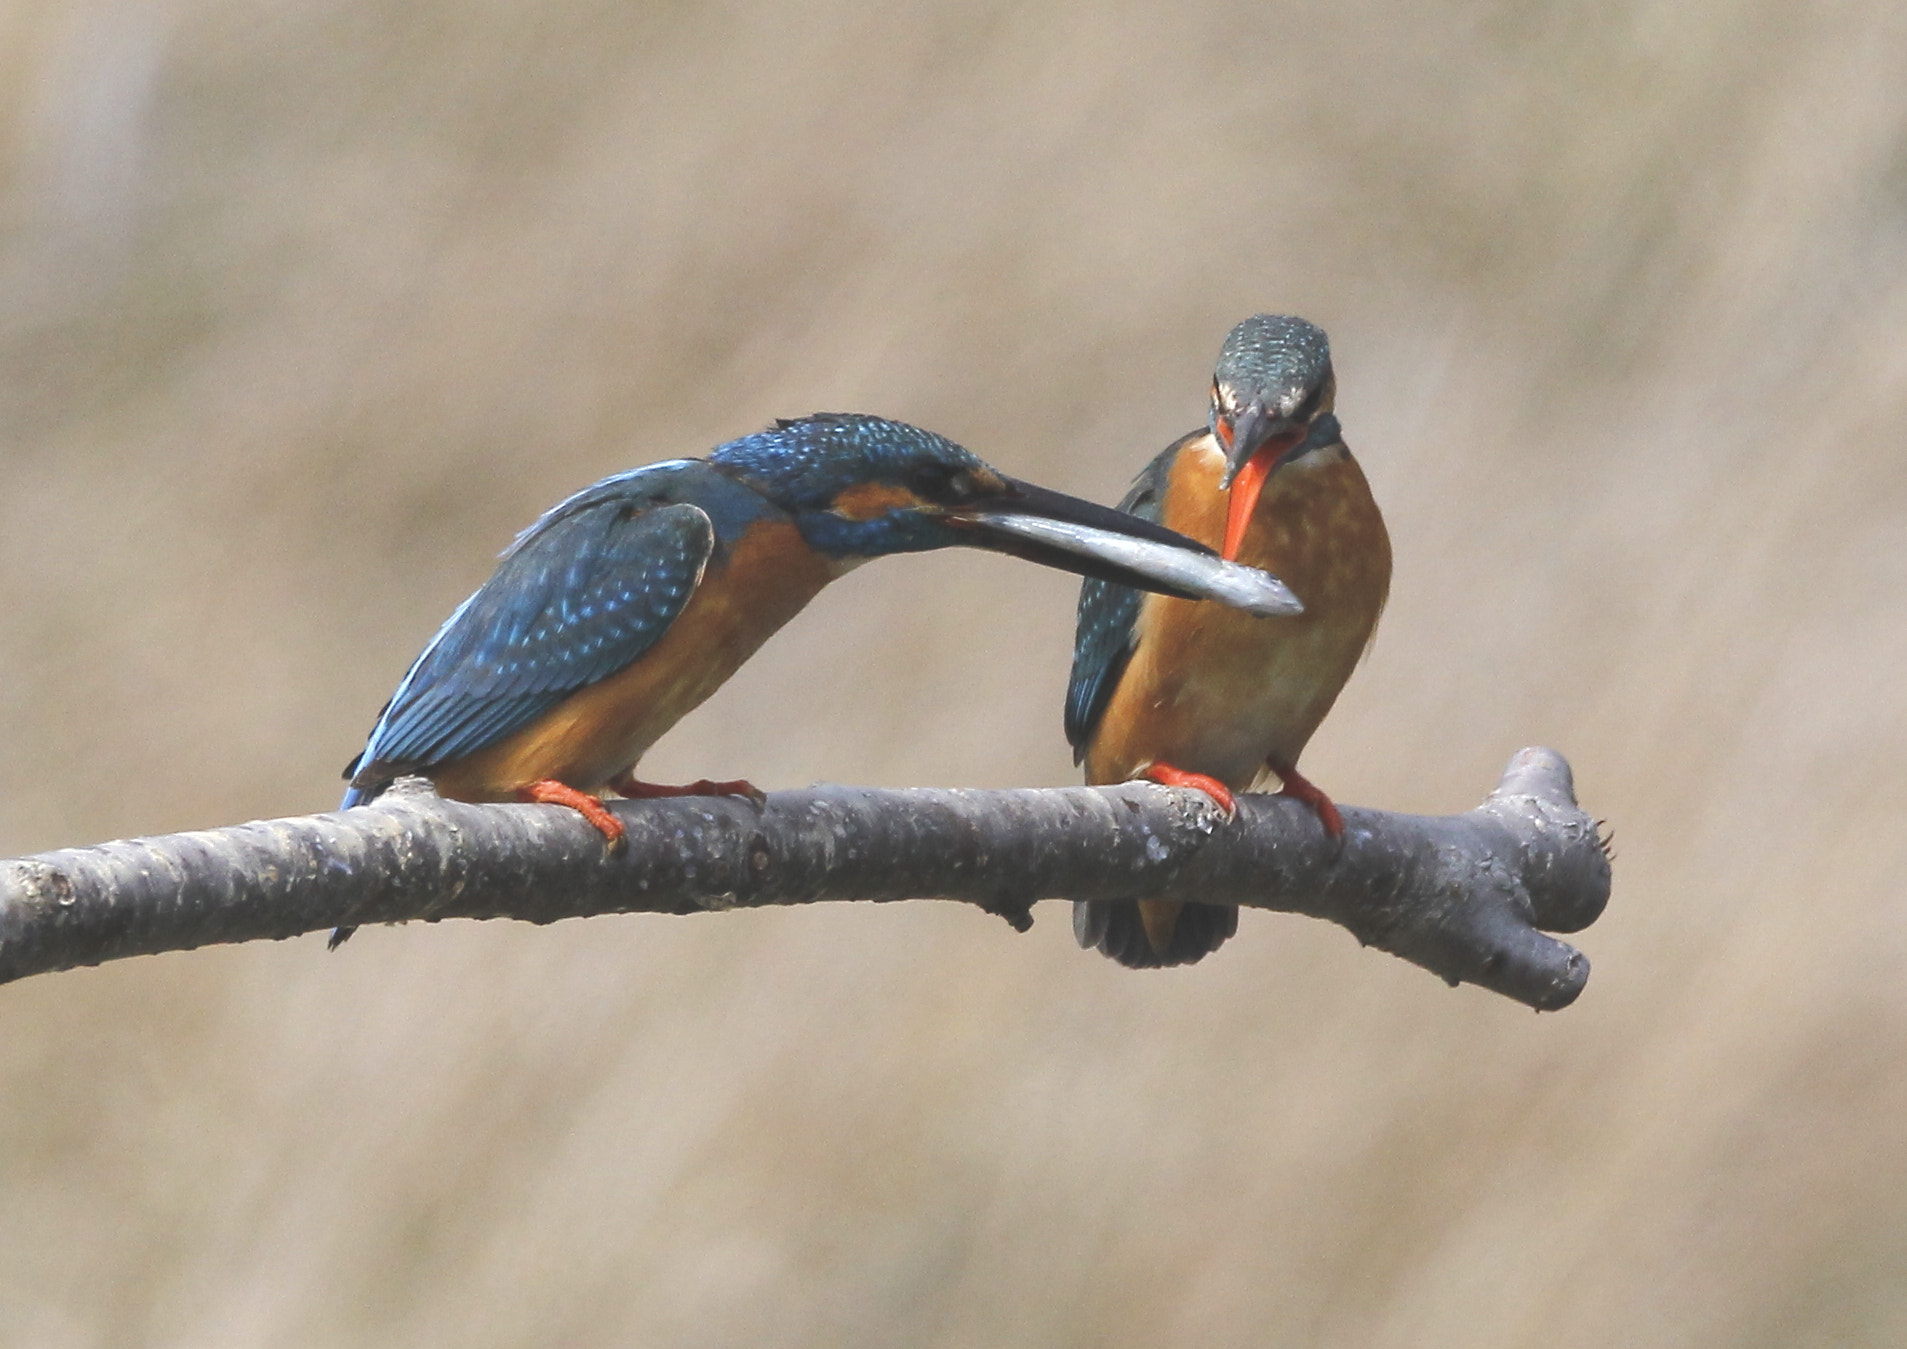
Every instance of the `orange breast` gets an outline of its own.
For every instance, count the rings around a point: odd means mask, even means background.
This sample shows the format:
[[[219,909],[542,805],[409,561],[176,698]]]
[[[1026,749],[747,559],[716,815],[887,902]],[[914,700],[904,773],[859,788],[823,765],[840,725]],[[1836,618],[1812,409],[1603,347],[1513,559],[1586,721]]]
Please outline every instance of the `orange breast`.
[[[1307,608],[1296,617],[1258,618],[1212,603],[1147,596],[1141,610],[1133,656],[1111,698],[1086,756],[1088,782],[1125,781],[1156,761],[1212,776],[1237,789],[1251,787],[1271,756],[1294,764],[1368,645],[1387,595],[1391,565],[1389,538],[1362,471],[1348,451],[1341,446],[1313,453],[1276,471],[1267,482],[1238,558],[1282,577]],[[1222,540],[1228,495],[1217,487],[1225,461],[1209,435],[1181,450],[1172,468],[1163,523],[1216,548]]]
[[[615,774],[633,765],[667,730],[721,686],[774,632],[798,613],[836,574],[826,559],[809,548],[791,523],[779,522],[754,527],[726,559],[714,558],[687,605],[657,643],[625,669],[580,691],[501,742],[433,773],[439,792],[457,799],[477,801],[511,800],[518,785],[550,778],[584,790],[599,791]]]

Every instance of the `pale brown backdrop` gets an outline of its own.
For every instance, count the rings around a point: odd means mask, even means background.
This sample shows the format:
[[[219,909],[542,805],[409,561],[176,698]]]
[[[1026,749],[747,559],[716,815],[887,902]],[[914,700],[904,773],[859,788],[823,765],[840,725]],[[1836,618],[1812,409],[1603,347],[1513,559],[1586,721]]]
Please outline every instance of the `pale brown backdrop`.
[[[1380,639],[1305,764],[1341,801],[1421,811],[1466,809],[1520,744],[1560,746],[1621,851],[1587,995],[1556,1017],[1440,983],[1321,924],[1261,913],[1196,970],[1136,975],[1075,949],[1060,905],[1023,938],[976,912],[931,904],[529,926],[452,924],[147,959],[0,988],[0,1346],[1354,1346],[1893,1345],[1907,1341],[1907,467],[1907,17],[1887,0],[1275,5],[428,3],[424,0],[13,0],[0,26],[0,853],[326,808],[374,713],[419,645],[537,510],[598,476],[822,408],[914,418],[1033,478],[1110,499],[1157,446],[1201,420],[1211,358],[1230,323],[1258,309],[1302,312],[1333,334],[1345,424],[1392,523],[1399,571]],[[1074,585],[997,558],[933,556],[878,563],[837,586],[651,756],[653,775],[1003,786],[1072,780],[1059,725]]]

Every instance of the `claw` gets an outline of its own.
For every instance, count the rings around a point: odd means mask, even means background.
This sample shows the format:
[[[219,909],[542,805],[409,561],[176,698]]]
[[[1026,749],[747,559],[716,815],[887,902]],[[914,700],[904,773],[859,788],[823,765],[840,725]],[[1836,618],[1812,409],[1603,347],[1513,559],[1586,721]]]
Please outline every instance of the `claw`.
[[[624,826],[603,804],[599,798],[554,780],[545,779],[532,782],[516,788],[519,801],[560,805],[574,809],[604,836],[608,852],[612,855],[620,855],[627,847]]]
[[[1181,770],[1164,763],[1155,762],[1145,770],[1144,776],[1154,782],[1170,787],[1192,788],[1209,796],[1228,818],[1235,818],[1237,809],[1234,795],[1229,787],[1209,775]]]
[[[703,779],[684,785],[670,785],[641,782],[631,768],[611,779],[608,785],[621,796],[631,800],[702,796],[734,796],[746,798],[759,808],[766,804],[766,794],[747,780],[732,780],[720,781]]]
[[[1343,819],[1338,809],[1327,794],[1313,784],[1296,770],[1295,766],[1273,759],[1267,761],[1268,765],[1279,777],[1283,785],[1278,794],[1298,801],[1311,808],[1318,817],[1327,835],[1334,839],[1341,839],[1345,831]]]

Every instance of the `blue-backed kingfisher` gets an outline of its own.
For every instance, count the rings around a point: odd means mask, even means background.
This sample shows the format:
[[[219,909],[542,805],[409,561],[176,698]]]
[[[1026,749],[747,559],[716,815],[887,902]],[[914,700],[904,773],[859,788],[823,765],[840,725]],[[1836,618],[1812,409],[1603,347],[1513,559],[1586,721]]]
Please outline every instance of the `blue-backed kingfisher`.
[[[1259,314],[1233,328],[1221,350],[1214,373],[1208,426],[1171,444],[1141,473],[1120,508],[1220,548],[1222,557],[1274,573],[1287,582],[1304,607],[1301,614],[1260,617],[1138,592],[1102,579],[1088,579],[1082,589],[1064,728],[1090,784],[1140,778],[1201,789],[1231,815],[1234,790],[1249,789],[1268,772],[1279,777],[1282,793],[1309,804],[1330,836],[1342,836],[1344,822],[1330,798],[1297,771],[1298,758],[1369,644],[1388,594],[1392,552],[1382,516],[1334,416],[1335,380],[1325,333],[1300,318]],[[1120,901],[1075,903],[1075,933],[1080,943],[1137,969],[1195,962],[1236,932],[1237,909],[1196,903]]]
[[[607,787],[626,797],[723,793],[760,797],[745,781],[662,787],[635,778],[636,761],[667,729],[709,696],[831,580],[872,557],[967,544],[1086,575],[1187,597],[1209,596],[1265,613],[1297,608],[1276,579],[1218,559],[1210,549],[1145,520],[1006,477],[952,441],[904,423],[863,415],[820,413],[721,445],[705,458],[665,461],[606,478],[552,508],[515,540],[488,581],[453,612],[405,675],[346,774],[345,808],[370,800],[403,773],[426,776],[444,796],[469,801],[539,801],[578,809],[617,848],[624,829],[595,795]]]

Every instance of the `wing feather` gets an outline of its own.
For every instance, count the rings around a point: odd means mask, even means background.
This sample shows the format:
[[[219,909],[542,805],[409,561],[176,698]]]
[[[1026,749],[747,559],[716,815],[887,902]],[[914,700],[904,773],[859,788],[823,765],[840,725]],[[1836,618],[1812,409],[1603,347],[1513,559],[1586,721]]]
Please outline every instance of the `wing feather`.
[[[600,484],[555,508],[515,541],[491,578],[452,615],[413,665],[372,731],[353,783],[371,785],[405,771],[453,760],[495,744],[573,693],[626,667],[658,641],[692,596],[715,545],[710,515],[689,502],[663,504],[638,493],[634,474]]]
[[[1144,596],[1139,590],[1090,578],[1083,583],[1079,599],[1074,658],[1065,704],[1064,728],[1076,763],[1083,761],[1089,743],[1131,657]],[[1200,433],[1194,433],[1168,446],[1141,471],[1117,508],[1157,524],[1162,518],[1164,496],[1171,468],[1182,447]]]

